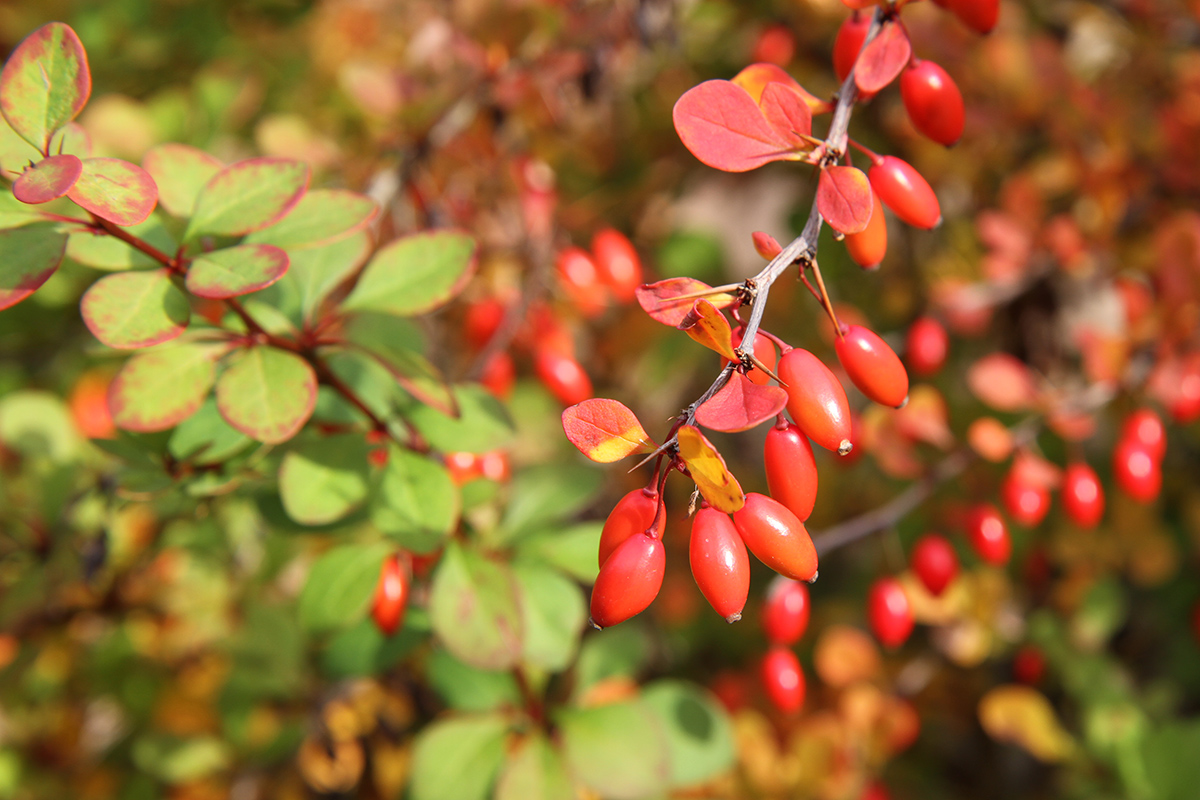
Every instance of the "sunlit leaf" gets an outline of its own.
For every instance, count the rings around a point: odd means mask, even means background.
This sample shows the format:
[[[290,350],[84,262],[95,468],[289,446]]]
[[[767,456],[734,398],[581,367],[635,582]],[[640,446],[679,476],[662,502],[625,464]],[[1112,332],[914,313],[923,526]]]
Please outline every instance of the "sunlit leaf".
[[[1025,685],[1002,685],[989,690],[979,702],[978,711],[980,724],[993,739],[1017,745],[1044,762],[1060,762],[1070,757],[1075,751],[1074,741],[1060,723],[1049,701],[1037,690]]]
[[[312,320],[324,301],[366,261],[372,246],[370,235],[366,232],[359,232],[326,244],[289,249],[290,264],[284,280],[296,287],[299,296],[300,312],[304,320]]]
[[[488,714],[455,716],[439,719],[428,726],[417,736],[413,753],[411,800],[486,800],[491,797],[491,789],[506,754],[505,742],[509,724],[504,716],[497,712]]]
[[[460,451],[482,453],[505,446],[512,438],[514,431],[513,423],[503,404],[480,385],[458,385],[453,390],[459,414],[450,416],[423,403],[415,403],[405,409],[405,413],[416,428],[434,448],[443,452],[455,452]]]
[[[70,234],[66,253],[67,257],[83,265],[104,270],[127,270],[161,265],[155,259],[114,236],[103,232],[84,231]],[[168,255],[175,252],[176,243],[156,213],[140,224],[128,227],[128,232]]]
[[[366,228],[379,214],[379,205],[369,197],[352,191],[337,189],[316,189],[306,193],[289,213],[276,223],[250,234],[245,241],[249,243],[264,243],[286,248],[307,247],[330,244]]]
[[[574,800],[577,796],[572,785],[560,752],[542,733],[535,731],[526,737],[515,752],[509,755],[497,785],[494,800]]]
[[[82,174],[67,195],[76,204],[104,219],[122,226],[133,226],[145,221],[155,208],[158,198],[157,186],[146,171],[134,164],[115,158],[89,158],[82,161]]]
[[[678,324],[677,328],[684,331],[695,341],[716,352],[728,360],[737,360],[732,341],[732,329],[725,317],[706,298],[695,299],[692,308]]]
[[[199,297],[214,299],[226,299],[257,291],[271,285],[288,271],[289,257],[287,252],[275,246],[260,244],[244,244],[202,254],[193,259],[188,269],[185,285],[191,293]]]
[[[188,418],[201,407],[215,379],[215,363],[225,348],[219,345],[189,343],[160,348],[135,355],[124,364],[109,388],[108,403],[114,422],[123,429],[138,432],[148,432],[165,430]]]
[[[117,349],[139,349],[168,341],[181,335],[187,327],[190,316],[190,308],[187,298],[174,284],[167,269],[117,273],[102,278],[90,287],[81,300],[81,313],[86,326],[102,343]]]
[[[711,167],[732,172],[744,172],[774,161],[795,157],[792,144],[771,125],[754,99],[745,89],[729,81],[711,79],[689,90],[676,102],[673,111],[674,126],[683,143],[696,158]]]
[[[168,452],[175,458],[181,460],[194,460],[199,463],[219,463],[239,453],[254,441],[230,426],[220,414],[214,398],[209,397],[198,410],[177,425],[171,435],[167,445]]]
[[[297,610],[301,624],[309,630],[319,632],[346,627],[365,614],[377,585],[383,560],[394,549],[388,544],[381,541],[368,544],[346,544],[328,551],[312,566],[300,596]]]
[[[811,135],[812,119],[811,110],[801,95],[779,83],[770,83],[765,87],[759,102],[760,108],[768,123],[787,141],[796,149],[811,150],[812,146],[804,137]]]
[[[368,445],[360,433],[310,439],[299,443],[287,451],[281,463],[278,476],[280,499],[286,512],[293,521],[303,525],[322,525],[332,523],[350,514],[365,500],[368,492]]]
[[[889,85],[900,73],[912,58],[912,47],[905,27],[894,20],[884,24],[876,37],[864,47],[857,60],[855,67],[855,81],[860,91],[866,93],[875,93]]]
[[[690,474],[701,494],[710,506],[727,513],[732,513],[744,506],[745,496],[737,480],[729,471],[722,456],[696,427],[685,424],[677,433],[680,456],[686,464]]]
[[[475,241],[469,234],[453,231],[434,231],[415,234],[398,239],[379,250],[365,268],[357,284],[343,304],[346,309],[384,312],[401,316],[420,314],[437,308],[454,297],[474,272],[476,247]]]
[[[563,429],[568,439],[588,458],[599,463],[612,463],[634,453],[644,453],[652,451],[655,446],[634,413],[616,400],[595,398],[587,400],[566,409],[562,414]]]
[[[702,783],[729,769],[734,760],[735,750],[733,732],[729,717],[713,696],[695,686],[679,680],[659,680],[647,685],[642,694],[643,703],[656,715],[665,734],[670,760],[672,786],[681,787]]]
[[[398,447],[391,447],[372,516],[375,525],[407,549],[421,553],[428,553],[440,547],[457,525],[461,508],[459,492],[445,467],[435,458]]]
[[[240,236],[265,227],[280,219],[298,203],[308,186],[311,171],[304,162],[275,158],[254,158],[237,162],[224,168],[206,183],[195,200],[194,210],[183,239],[191,240],[204,235]]]
[[[523,646],[522,659],[525,663],[554,672],[560,671],[569,665],[574,658],[588,615],[583,595],[578,585],[555,569],[538,563],[518,562],[513,565],[513,574],[519,586],[523,627]]]
[[[435,633],[455,657],[470,665],[484,669],[508,669],[519,662],[522,651],[523,627],[516,582],[507,564],[493,560],[452,541],[447,547],[434,576],[429,602],[429,609]]]
[[[563,710],[558,720],[567,762],[575,776],[598,795],[613,800],[632,800],[656,795],[670,785],[671,769],[666,738],[657,725],[655,716],[645,704],[638,702],[618,702],[592,708]]]
[[[76,33],[63,22],[51,22],[39,28],[24,39],[10,55],[0,75],[0,110],[13,129],[43,154],[50,154],[49,145],[53,134],[75,118],[86,104],[91,92],[91,79],[85,50]]]
[[[780,67],[772,63],[756,63],[745,67],[729,81],[744,89],[756,103],[761,103],[764,92],[768,85],[775,83],[800,96],[813,114],[828,109],[828,104],[805,90],[795,79]]]
[[[734,304],[737,299],[735,295],[727,293],[706,294],[713,289],[709,285],[693,278],[679,277],[643,285],[637,288],[636,295],[639,304],[646,313],[659,322],[672,327],[678,326],[691,311],[697,294],[706,293],[705,297],[716,309],[724,309]]]
[[[1038,391],[1029,368],[1013,356],[1002,353],[996,353],[984,357],[971,365],[966,376],[967,384],[976,397],[990,407],[1000,411],[1012,412],[1032,409],[1037,402]]]
[[[0,310],[19,303],[35,291],[53,275],[61,262],[66,248],[67,236],[48,224],[31,225],[0,231],[0,252],[3,256],[0,260]]]
[[[23,172],[13,184],[12,193],[20,201],[27,204],[41,204],[65,195],[75,184],[82,173],[83,162],[75,155],[63,154],[47,157]]]
[[[217,404],[222,415],[231,426],[251,437],[267,443],[277,443],[288,440],[297,433],[311,415],[316,402],[317,380],[311,366],[298,355],[271,347],[258,346],[247,349],[219,378],[216,385]]]
[[[143,156],[142,165],[158,186],[160,202],[165,210],[175,217],[186,218],[192,215],[196,200],[201,190],[225,165],[219,159],[197,148],[177,143],[165,143],[152,148]]]
[[[788,397],[787,392],[779,386],[767,386],[756,384],[743,374],[735,371],[726,385],[696,411],[696,422],[712,430],[727,432],[736,432],[750,429],[778,415],[786,405]]]
[[[859,233],[867,227],[874,210],[874,201],[871,186],[865,173],[855,167],[843,166],[830,166],[820,172],[816,201],[822,217],[836,230],[846,234]]]

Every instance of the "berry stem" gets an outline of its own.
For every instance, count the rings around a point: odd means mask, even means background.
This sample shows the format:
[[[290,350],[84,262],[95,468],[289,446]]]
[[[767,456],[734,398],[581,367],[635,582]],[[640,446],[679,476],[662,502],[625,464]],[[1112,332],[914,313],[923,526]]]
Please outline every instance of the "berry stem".
[[[823,280],[823,278],[818,264],[814,257],[811,262],[811,267],[820,292],[820,298],[825,309],[830,318],[836,333],[839,338],[844,338],[844,333],[838,320],[834,309]]]

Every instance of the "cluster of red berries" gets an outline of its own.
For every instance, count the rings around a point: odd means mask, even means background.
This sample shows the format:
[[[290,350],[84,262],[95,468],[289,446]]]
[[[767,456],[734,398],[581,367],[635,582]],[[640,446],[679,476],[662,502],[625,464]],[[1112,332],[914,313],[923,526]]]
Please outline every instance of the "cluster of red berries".
[[[792,648],[801,639],[807,628],[810,615],[810,602],[808,589],[805,584],[781,576],[775,579],[768,588],[762,611],[762,626],[770,647],[760,665],[760,678],[767,697],[774,707],[784,714],[795,714],[803,705],[806,693],[806,680],[798,659]]]

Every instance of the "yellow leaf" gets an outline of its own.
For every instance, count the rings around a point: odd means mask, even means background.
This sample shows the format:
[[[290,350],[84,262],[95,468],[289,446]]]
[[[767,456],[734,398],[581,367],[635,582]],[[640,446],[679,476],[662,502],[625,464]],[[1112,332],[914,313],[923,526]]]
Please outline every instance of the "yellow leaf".
[[[1044,695],[1030,687],[1021,685],[1002,685],[990,690],[980,701],[978,711],[981,724],[992,738],[1017,745],[1044,762],[1061,762],[1070,756],[1076,747],[1074,741],[1060,724],[1051,705]]]
[[[745,496],[737,480],[729,471],[721,455],[695,426],[683,426],[677,433],[680,456],[685,463],[702,496],[713,508],[726,513],[733,513],[744,506]]]

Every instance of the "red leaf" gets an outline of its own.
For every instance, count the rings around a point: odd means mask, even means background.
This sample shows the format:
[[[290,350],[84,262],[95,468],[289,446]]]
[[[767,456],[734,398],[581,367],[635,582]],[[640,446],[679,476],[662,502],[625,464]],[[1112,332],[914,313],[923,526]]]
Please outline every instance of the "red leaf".
[[[876,93],[892,82],[908,63],[912,55],[912,47],[905,28],[893,22],[885,24],[877,36],[865,46],[857,61],[855,69],[855,81],[860,91],[866,93]]]
[[[727,319],[707,300],[702,298],[694,301],[693,308],[676,327],[684,331],[694,340],[730,360],[736,360],[732,342],[732,331]]]
[[[761,111],[768,122],[784,139],[792,143],[795,147],[810,150],[813,146],[802,137],[811,135],[812,123],[812,115],[811,110],[798,93],[779,83],[771,83],[764,87],[760,104]]]
[[[568,439],[588,458],[599,463],[611,463],[637,452],[650,453],[655,446],[634,413],[616,400],[596,398],[583,401],[566,409],[562,415],[563,429]]]
[[[651,284],[645,284],[637,288],[635,293],[639,304],[646,313],[660,323],[674,327],[678,326],[692,309],[695,296],[702,292],[711,291],[712,287],[698,280],[685,277],[667,279]],[[731,306],[737,300],[734,295],[725,292],[706,296],[715,308],[722,309]]]
[[[759,255],[768,261],[772,260],[782,252],[782,247],[775,238],[764,232],[756,231],[751,234],[754,246]]]
[[[62,154],[45,158],[22,173],[13,184],[12,189],[13,195],[22,202],[28,204],[41,204],[66,194],[75,184],[83,171],[83,163],[76,155]]]
[[[788,394],[782,387],[760,385],[753,382],[743,374],[735,372],[728,383],[698,409],[695,418],[700,425],[713,430],[725,432],[736,432],[750,429],[778,415],[786,405]]]
[[[967,383],[972,392],[984,403],[994,409],[1009,412],[1028,410],[1036,404],[1038,391],[1028,367],[1011,355],[998,353],[984,357],[970,367],[967,374]]]
[[[680,97],[673,109],[673,120],[677,133],[690,152],[708,166],[731,172],[744,172],[774,161],[793,158],[792,145],[773,128],[751,96],[744,89],[729,81],[711,80],[694,87]]]
[[[867,175],[855,167],[843,166],[831,166],[821,171],[817,193],[817,205],[822,216],[834,229],[846,234],[859,233],[867,227],[874,210],[872,190]]]

